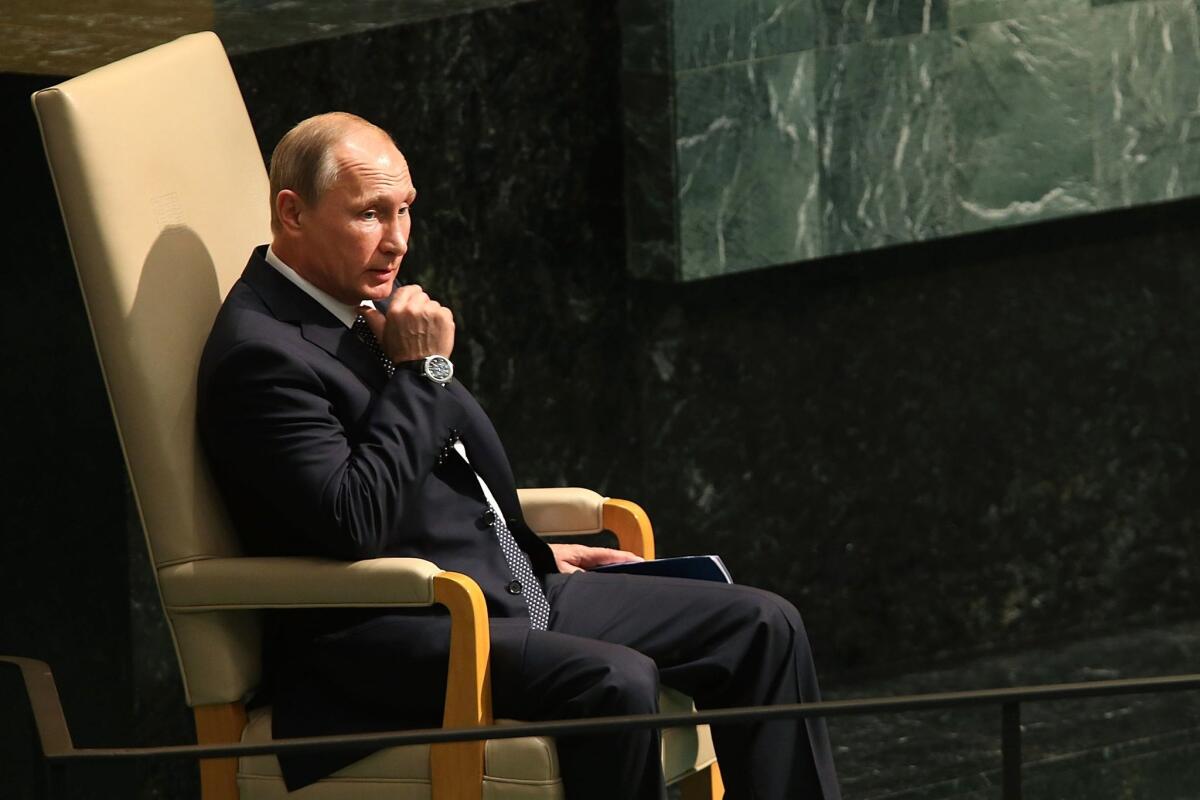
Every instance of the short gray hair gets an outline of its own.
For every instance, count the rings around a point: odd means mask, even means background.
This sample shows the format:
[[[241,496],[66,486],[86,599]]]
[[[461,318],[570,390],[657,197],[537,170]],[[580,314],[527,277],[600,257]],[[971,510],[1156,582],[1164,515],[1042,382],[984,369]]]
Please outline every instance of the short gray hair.
[[[283,136],[271,154],[269,175],[271,206],[271,225],[273,232],[278,230],[276,199],[281,190],[289,189],[295,192],[306,205],[315,205],[338,178],[337,167],[333,157],[334,147],[351,131],[357,128],[374,129],[391,141],[391,136],[383,129],[356,115],[346,112],[330,112],[308,118],[297,124]]]

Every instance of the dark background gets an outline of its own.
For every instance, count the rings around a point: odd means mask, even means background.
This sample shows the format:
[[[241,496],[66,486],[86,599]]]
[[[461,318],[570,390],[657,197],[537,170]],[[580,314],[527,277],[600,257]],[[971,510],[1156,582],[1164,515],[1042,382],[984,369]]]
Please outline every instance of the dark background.
[[[1196,380],[1198,273],[1197,201],[1185,201],[681,284],[633,280],[626,269],[616,11],[599,2],[537,3],[235,57],[234,68],[265,152],[299,118],[335,107],[359,113],[390,129],[409,158],[420,195],[406,271],[454,308],[459,321],[456,368],[496,421],[522,485],[580,485],[641,502],[657,525],[661,554],[720,552],[737,580],[780,591],[802,609],[827,687],[837,691],[918,668],[947,667],[984,652],[1009,652],[1196,619]],[[0,219],[7,270],[0,311],[4,537],[0,552],[0,652],[46,659],[54,669],[77,745],[187,741],[190,729],[74,272],[27,95],[57,79],[4,74],[0,81],[11,203]],[[194,784],[190,766],[71,768],[79,797],[186,796]],[[1,672],[0,797],[29,797],[34,765],[16,675]],[[1155,672],[1191,672],[1190,663],[1161,663]]]

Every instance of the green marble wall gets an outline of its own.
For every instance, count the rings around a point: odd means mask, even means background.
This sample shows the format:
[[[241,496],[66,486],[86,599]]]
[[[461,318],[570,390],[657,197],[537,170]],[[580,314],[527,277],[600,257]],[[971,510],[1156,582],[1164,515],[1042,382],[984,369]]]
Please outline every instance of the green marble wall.
[[[630,267],[638,277],[693,279],[986,229],[1190,196],[1200,192],[1200,117],[1200,14],[1196,0],[626,0],[622,9]]]

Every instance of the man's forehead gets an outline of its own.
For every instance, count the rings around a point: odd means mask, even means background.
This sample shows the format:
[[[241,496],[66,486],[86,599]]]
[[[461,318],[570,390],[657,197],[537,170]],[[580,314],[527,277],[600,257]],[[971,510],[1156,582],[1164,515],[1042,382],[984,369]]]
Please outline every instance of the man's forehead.
[[[387,137],[374,131],[363,131],[350,133],[335,146],[333,154],[340,178],[351,178],[361,191],[372,193],[379,183],[395,185],[407,189],[409,194],[415,194],[407,162],[403,155]]]
[[[333,154],[338,165],[347,167],[359,165],[375,167],[398,173],[408,175],[408,165],[403,155],[387,137],[373,131],[362,131],[349,133],[334,147]]]

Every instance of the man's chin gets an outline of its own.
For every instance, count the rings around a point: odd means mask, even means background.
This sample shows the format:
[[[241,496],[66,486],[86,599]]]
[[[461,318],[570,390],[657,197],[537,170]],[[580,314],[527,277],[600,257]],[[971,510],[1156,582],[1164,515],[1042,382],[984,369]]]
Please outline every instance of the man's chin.
[[[385,273],[381,273],[377,276],[373,275],[363,289],[363,293],[364,299],[377,300],[387,299],[392,294],[394,280],[396,272]]]

